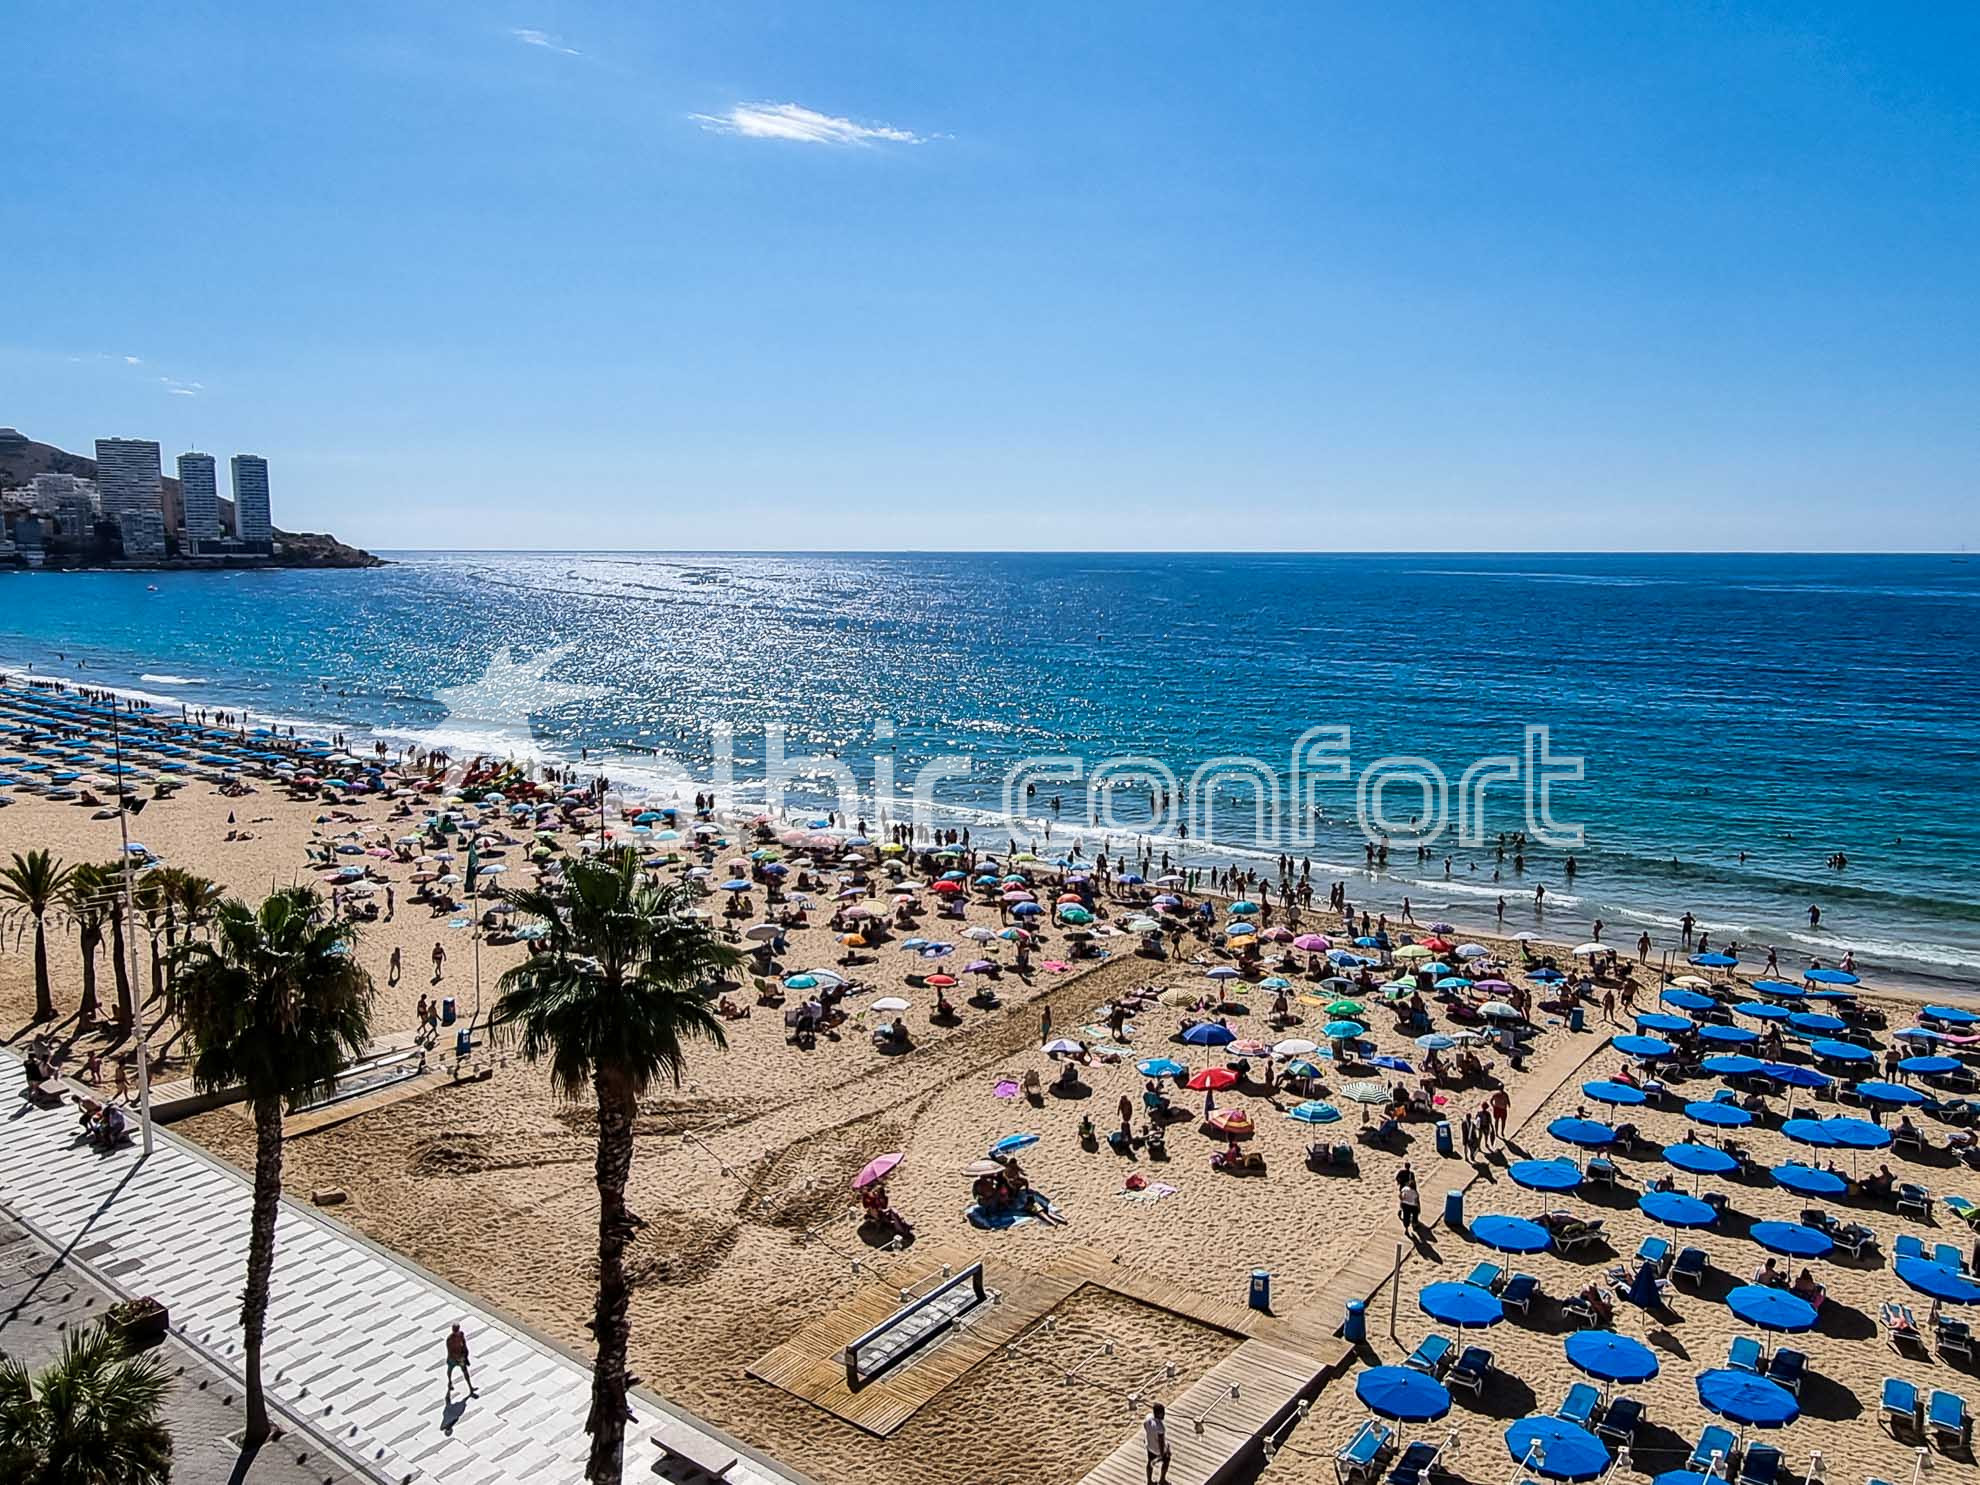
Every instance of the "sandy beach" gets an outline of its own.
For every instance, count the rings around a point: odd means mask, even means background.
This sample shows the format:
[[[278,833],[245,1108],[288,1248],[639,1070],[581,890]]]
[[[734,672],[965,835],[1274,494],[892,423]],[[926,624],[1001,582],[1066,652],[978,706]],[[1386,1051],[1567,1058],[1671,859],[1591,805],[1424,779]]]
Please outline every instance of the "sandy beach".
[[[885,1055],[870,1039],[871,1013],[800,1050],[773,1006],[727,1022],[728,1050],[695,1049],[685,1085],[644,1105],[630,1199],[645,1226],[634,1248],[633,1367],[656,1390],[821,1481],[1074,1481],[1114,1449],[1140,1416],[1132,1398],[1175,1396],[1237,1345],[1233,1335],[1103,1289],[1083,1288],[1059,1309],[1051,1336],[982,1362],[886,1439],[871,1436],[744,1372],[753,1361],[866,1288],[916,1271],[915,1249],[972,1252],[1018,1272],[1044,1272],[1072,1253],[1111,1261],[1163,1292],[1237,1307],[1254,1268],[1272,1273],[1274,1313],[1299,1316],[1352,1254],[1397,1243],[1396,1172],[1437,1165],[1430,1121],[1414,1121],[1387,1147],[1358,1140],[1362,1114],[1328,1069],[1315,1096],[1339,1103],[1341,1122],[1311,1127],[1287,1116],[1299,1096],[1245,1082],[1216,1098],[1253,1116],[1264,1176],[1239,1179],[1209,1165],[1224,1143],[1199,1123],[1203,1094],[1169,1090],[1187,1116],[1168,1126],[1168,1160],[1108,1148],[1118,1102],[1144,1091],[1134,1060],[1169,1055],[1193,1069],[1224,1064],[1228,1050],[1178,1044],[1179,1009],[1155,1004],[1131,1014],[1122,1060],[1083,1068],[1077,1089],[1052,1088],[1063,1066],[1041,1052],[1041,1027],[1096,1043],[1113,1040],[1098,1023],[1116,997],[1164,986],[1203,991],[1227,952],[1185,942],[1182,961],[1143,958],[1125,933],[1095,939],[1108,956],[1057,972],[1042,967],[1068,940],[1048,927],[1029,978],[998,977],[999,1009],[979,1010],[957,986],[955,1025],[932,1024],[933,992],[908,981],[976,953],[964,929],[1004,927],[996,908],[973,902],[965,920],[923,921],[962,950],[936,966],[889,943],[861,952],[854,1009],[891,992],[910,1000],[911,1051]],[[350,1117],[290,1138],[285,1177],[293,1195],[341,1190],[337,1217],[573,1347],[585,1346],[595,1223],[590,1109],[556,1102],[543,1075],[498,1042],[472,1059],[490,1076],[366,1102]],[[390,840],[404,828],[382,800],[293,801],[265,781],[241,798],[198,784],[145,810],[132,831],[155,854],[249,896],[314,878],[305,852],[347,837]],[[1887,1269],[1821,1264],[1830,1293],[1790,1454],[1821,1450],[1831,1476],[1909,1471],[1909,1455],[1878,1430],[1871,1394],[1890,1358],[1875,1323],[1894,1286]],[[359,953],[379,984],[377,1033],[406,1041],[421,995],[450,994],[471,1014],[474,939],[462,913],[432,914],[410,900],[412,864],[365,857],[395,886],[392,920],[365,924]],[[1572,1380],[1552,1313],[1485,1333],[1507,1380],[1424,1433],[1455,1431],[1460,1475],[1488,1481],[1512,1470],[1498,1436],[1511,1418],[1555,1406]],[[1690,1390],[1693,1372],[1721,1361],[1740,1324],[1721,1304],[1680,1292],[1676,1315],[1649,1327],[1665,1374],[1636,1392],[1653,1419],[1635,1456],[1640,1474],[1674,1468],[1707,1419]],[[1514,1154],[1569,1154],[1543,1133],[1547,1121],[1587,1103],[1579,1083],[1622,1066],[1597,1009],[1581,1033],[1540,1012],[1524,1065],[1566,1081],[1515,1137]],[[970,1226],[968,1166],[1004,1135],[1040,1136],[1021,1156],[1031,1181],[1065,1219],[993,1232]],[[1462,1276],[1485,1251],[1441,1231],[1409,1252],[1393,1340],[1384,1296],[1372,1308],[1369,1360],[1396,1361],[1434,1325],[1414,1307],[1422,1284]],[[117,825],[77,806],[26,797],[0,815],[6,850],[42,844],[70,862],[114,857]],[[1266,1477],[1313,1480],[1363,1415],[1349,1377],[1330,1383]],[[1616,1239],[1594,1267],[1550,1253],[1522,1262],[1550,1295],[1580,1286],[1654,1229],[1630,1194],[1592,1198]],[[1748,1218],[1792,1220],[1805,1203],[1762,1177],[1732,1188],[1737,1219],[1695,1241],[1743,1281],[1759,1250],[1737,1235]],[[888,1188],[918,1239],[901,1254],[858,1225],[847,1185],[868,1159],[893,1150],[906,1156]],[[1324,990],[1295,1000],[1298,1028],[1265,1031],[1270,991],[1232,989],[1227,1016],[1239,1037],[1322,1036]],[[1503,1152],[1480,1160],[1468,1210],[1531,1214],[1551,1203],[1506,1181]],[[251,1162],[251,1127],[237,1109],[218,1109],[175,1126],[229,1160]],[[1438,1117],[1480,1109],[1495,1086],[1523,1096],[1526,1078],[1488,1046],[1484,1079],[1439,1093]],[[783,972],[835,965],[845,951],[819,911],[778,959]],[[24,1032],[33,997],[25,955],[0,960],[0,1009],[9,1032]],[[79,971],[75,934],[55,925],[49,940],[59,1014],[73,1014]],[[1312,1138],[1357,1145],[1358,1175],[1310,1171],[1303,1152]],[[1372,1004],[1366,1034],[1380,1055],[1421,1057],[1394,1016]],[[524,946],[481,944],[482,1005]],[[1678,1112],[1631,1110],[1651,1142],[1697,1132]],[[158,1026],[159,1082],[184,1075],[170,1022]],[[1787,1157],[1778,1136],[1750,1130],[1762,1166]],[[1653,1154],[1620,1163],[1639,1187],[1663,1169]],[[1516,963],[1519,945],[1479,934],[1489,953]],[[1031,1072],[1048,1087],[1035,1101],[1016,1087]],[[448,950],[443,979],[431,980],[434,943]],[[1085,1113],[1102,1137],[1090,1148],[1077,1135]],[[1869,1217],[1886,1240],[1897,1230],[1887,1210]],[[1424,1217],[1441,1211],[1443,1188],[1428,1188]],[[1889,1001],[1891,1025],[1907,1023],[1911,1007]],[[1128,1192],[1130,1175],[1172,1192]],[[395,949],[406,973],[388,984]]]

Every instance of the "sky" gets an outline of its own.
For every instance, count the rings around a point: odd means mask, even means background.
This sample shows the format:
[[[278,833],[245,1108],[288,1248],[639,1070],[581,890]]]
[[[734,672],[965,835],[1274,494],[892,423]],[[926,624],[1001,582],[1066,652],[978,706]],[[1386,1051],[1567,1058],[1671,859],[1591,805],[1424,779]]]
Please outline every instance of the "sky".
[[[1940,5],[1239,4],[896,4],[345,0],[333,6],[32,0],[10,9],[0,286],[0,423],[83,453],[105,434],[269,458],[277,522],[376,548],[1948,550],[1980,542],[1980,9]]]

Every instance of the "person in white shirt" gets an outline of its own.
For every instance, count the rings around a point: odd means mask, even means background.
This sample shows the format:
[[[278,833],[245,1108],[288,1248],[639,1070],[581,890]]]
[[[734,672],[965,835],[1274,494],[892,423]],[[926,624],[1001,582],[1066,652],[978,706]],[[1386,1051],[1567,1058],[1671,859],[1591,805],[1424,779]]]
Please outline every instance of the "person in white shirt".
[[[1147,1460],[1147,1479],[1150,1485],[1166,1485],[1171,1457],[1170,1447],[1167,1440],[1163,1405],[1158,1402],[1153,1404],[1150,1414],[1143,1421]]]

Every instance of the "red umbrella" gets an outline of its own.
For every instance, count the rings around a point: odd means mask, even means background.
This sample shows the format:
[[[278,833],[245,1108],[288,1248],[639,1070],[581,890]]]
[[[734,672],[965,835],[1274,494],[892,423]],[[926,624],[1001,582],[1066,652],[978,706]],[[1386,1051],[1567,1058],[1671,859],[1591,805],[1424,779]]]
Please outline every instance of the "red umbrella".
[[[931,884],[929,890],[947,895],[964,891],[963,884],[950,880],[940,880]]]
[[[1455,947],[1452,942],[1439,936],[1432,936],[1422,941],[1424,947],[1438,953],[1447,953],[1452,951]]]
[[[1199,1091],[1227,1089],[1235,1085],[1238,1079],[1235,1073],[1225,1068],[1207,1068],[1192,1075],[1186,1085],[1190,1089]]]
[[[1084,899],[1074,893],[1063,893],[1056,900],[1059,905],[1083,905]]]
[[[868,1163],[852,1181],[853,1190],[863,1190],[886,1178],[904,1159],[904,1152],[892,1152],[877,1157]]]
[[[927,977],[926,984],[939,988],[946,988],[953,987],[958,983],[954,978],[946,974],[938,974]]]

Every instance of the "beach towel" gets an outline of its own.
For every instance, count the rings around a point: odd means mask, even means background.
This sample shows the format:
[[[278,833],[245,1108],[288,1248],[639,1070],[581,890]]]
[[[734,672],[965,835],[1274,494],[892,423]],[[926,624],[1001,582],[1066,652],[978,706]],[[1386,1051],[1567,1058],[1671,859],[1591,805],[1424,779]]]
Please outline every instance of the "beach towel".
[[[999,1078],[993,1086],[993,1095],[1000,1099],[1008,1099],[1015,1098],[1021,1089],[1018,1081],[1008,1078]]]
[[[1179,1188],[1161,1182],[1151,1182],[1139,1189],[1132,1189],[1124,1186],[1117,1194],[1124,1199],[1141,1203],[1151,1203],[1176,1192]]]
[[[1068,972],[1071,967],[1067,962],[1056,960],[1044,960],[1041,967],[1047,971],[1057,973]]]
[[[1103,1057],[1110,1056],[1126,1060],[1134,1055],[1130,1048],[1116,1044],[1102,1042],[1094,1045],[1091,1049],[1093,1055]]]
[[[1009,1211],[992,1214],[978,1204],[973,1204],[965,1209],[964,1215],[973,1226],[986,1230],[1005,1230],[1036,1220],[1031,1214]]]

